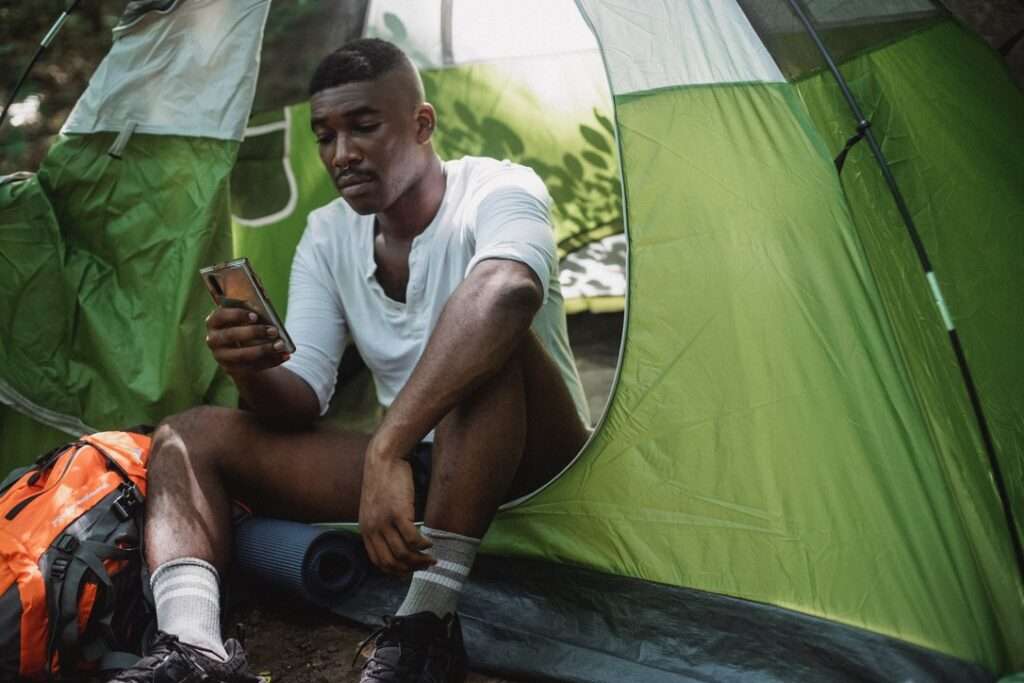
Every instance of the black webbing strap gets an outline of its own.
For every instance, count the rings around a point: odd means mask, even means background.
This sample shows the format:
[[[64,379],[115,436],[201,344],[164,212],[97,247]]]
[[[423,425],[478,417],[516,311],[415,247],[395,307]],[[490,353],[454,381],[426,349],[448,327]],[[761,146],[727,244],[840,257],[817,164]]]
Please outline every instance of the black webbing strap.
[[[13,470],[0,484],[0,496],[4,493],[17,481],[25,474],[35,468],[35,465],[27,465]]]
[[[87,571],[91,571],[104,588],[102,602],[98,597],[89,620],[101,626],[103,633],[96,635],[103,640],[109,633],[116,597],[112,588],[112,580],[103,563],[105,559],[120,560],[129,559],[135,551],[121,548],[114,544],[95,541],[81,541],[66,531],[51,546],[57,551],[49,569],[47,599],[50,630],[47,651],[47,675],[52,673],[53,652],[58,652],[60,667],[64,673],[72,669],[81,658],[84,644],[79,629],[79,604],[81,585]],[[123,486],[114,492],[118,497],[111,501],[105,513],[87,533],[98,538],[108,538],[125,521],[122,510],[117,503],[126,495]]]
[[[32,478],[37,479],[40,474],[47,469],[52,466],[61,455],[68,450],[79,447],[86,442],[81,441],[76,441],[61,445],[45,453],[36,459],[33,464],[18,468],[9,473],[0,484],[0,496],[4,493],[25,474],[33,470],[38,470],[38,473]],[[29,483],[34,484],[35,480]]]
[[[867,131],[871,124],[868,120],[861,120],[856,127],[857,133],[848,139],[844,147],[836,157],[834,161],[837,171],[837,173],[841,174],[846,158],[851,149],[866,136]]]

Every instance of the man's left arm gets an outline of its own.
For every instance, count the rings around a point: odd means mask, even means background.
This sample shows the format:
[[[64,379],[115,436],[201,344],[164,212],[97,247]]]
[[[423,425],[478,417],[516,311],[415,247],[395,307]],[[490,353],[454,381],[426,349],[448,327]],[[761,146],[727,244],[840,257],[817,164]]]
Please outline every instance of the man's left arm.
[[[450,297],[420,359],[409,380],[391,405],[371,444],[371,449],[393,457],[404,457],[444,416],[464,399],[478,386],[502,367],[528,331],[533,318],[543,301],[543,289],[536,274],[524,263],[503,259],[489,259],[478,264]]]
[[[360,526],[371,558],[377,566],[400,573],[421,568],[420,536],[413,523],[411,480],[404,458],[450,411],[504,366],[522,341],[546,295],[542,274],[550,277],[550,269],[557,263],[546,204],[535,199],[516,209],[516,194],[503,198],[499,192],[494,205],[481,205],[482,210],[495,208],[497,224],[480,231],[487,243],[477,245],[478,255],[467,276],[450,297],[408,382],[394,400],[367,449],[360,509]],[[526,244],[515,243],[525,238]]]

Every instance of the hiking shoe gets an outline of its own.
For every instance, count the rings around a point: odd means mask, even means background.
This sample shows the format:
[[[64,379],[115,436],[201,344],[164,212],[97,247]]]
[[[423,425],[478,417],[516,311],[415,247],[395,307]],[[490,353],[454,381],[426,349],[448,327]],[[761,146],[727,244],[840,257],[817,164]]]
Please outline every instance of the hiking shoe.
[[[420,612],[415,614],[399,617],[385,617],[383,626],[363,641],[356,653],[356,659],[370,640],[376,638],[373,653],[363,666],[360,683],[463,683],[467,675],[467,659],[462,637],[461,627],[457,615],[451,614],[442,619],[430,612]]]
[[[263,683],[264,679],[248,672],[245,654],[240,644],[234,639],[227,640],[224,646],[230,658],[225,663],[209,655],[208,651],[182,642],[175,636],[158,631],[147,655],[131,667],[115,675],[108,683]]]

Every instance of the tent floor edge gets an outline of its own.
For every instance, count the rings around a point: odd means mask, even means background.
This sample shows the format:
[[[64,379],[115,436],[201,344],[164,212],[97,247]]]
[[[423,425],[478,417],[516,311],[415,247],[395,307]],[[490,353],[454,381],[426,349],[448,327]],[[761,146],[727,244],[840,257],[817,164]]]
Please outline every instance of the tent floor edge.
[[[759,680],[770,681],[837,681],[946,680],[983,683],[996,680],[992,674],[978,665],[877,633],[771,605],[539,560],[480,556],[464,590],[459,609],[472,666],[485,671],[540,680],[611,682],[638,680],[651,682]],[[381,615],[392,614],[401,602],[408,583],[373,572],[357,593],[330,607],[333,612],[362,624],[379,625]]]

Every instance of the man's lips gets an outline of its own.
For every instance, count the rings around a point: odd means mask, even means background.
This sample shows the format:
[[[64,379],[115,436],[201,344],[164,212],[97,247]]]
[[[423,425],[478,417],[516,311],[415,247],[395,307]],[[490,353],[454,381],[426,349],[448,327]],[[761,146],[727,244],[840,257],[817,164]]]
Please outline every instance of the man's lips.
[[[367,183],[371,182],[375,179],[370,175],[356,174],[347,174],[339,177],[336,181],[336,186],[339,190],[343,190]]]

